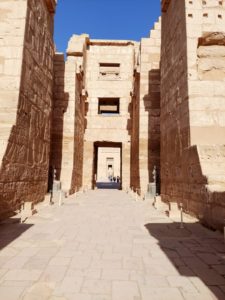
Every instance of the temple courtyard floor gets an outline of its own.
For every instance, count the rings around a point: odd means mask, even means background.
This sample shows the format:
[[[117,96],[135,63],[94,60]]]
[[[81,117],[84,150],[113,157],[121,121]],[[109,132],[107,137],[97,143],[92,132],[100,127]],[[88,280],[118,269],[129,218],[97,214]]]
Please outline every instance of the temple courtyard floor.
[[[225,246],[222,233],[210,231],[199,224],[193,219],[185,219],[184,229],[180,228],[180,223],[169,218],[162,212],[156,210],[149,201],[136,201],[123,191],[113,190],[97,190],[81,194],[77,197],[72,196],[66,199],[62,205],[40,205],[38,212],[23,223],[6,222],[0,225],[0,300],[15,300],[19,299],[32,300],[135,300],[198,300],[225,299]]]

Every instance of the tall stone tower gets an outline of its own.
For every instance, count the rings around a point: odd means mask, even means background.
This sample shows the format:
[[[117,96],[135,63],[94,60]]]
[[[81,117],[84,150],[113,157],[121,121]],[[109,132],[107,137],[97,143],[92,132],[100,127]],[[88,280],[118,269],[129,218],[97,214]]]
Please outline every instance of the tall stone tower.
[[[0,2],[0,118],[1,122],[0,133],[0,218],[7,215],[20,207],[21,203],[26,201],[35,202],[43,200],[47,189],[50,145],[50,126],[52,106],[53,66],[54,47],[53,38],[53,25],[56,0],[24,0],[18,1],[9,0]]]
[[[140,88],[139,95],[139,114],[135,116],[132,120],[133,123],[137,117],[138,119],[138,125],[137,129],[138,133],[138,155],[137,159],[139,163],[139,185],[141,192],[146,193],[149,182],[153,182],[153,174],[154,167],[157,167],[157,172],[159,172],[160,164],[160,68],[161,34],[161,19],[155,23],[147,38],[142,38],[140,44],[140,79],[139,84]]]
[[[174,0],[163,0],[162,5],[162,43],[161,66],[161,169],[162,197],[164,201],[182,203],[187,211],[196,215],[206,223],[213,227],[223,226],[225,211],[225,204],[224,200],[225,190],[225,86],[225,1],[209,0],[202,1]]]

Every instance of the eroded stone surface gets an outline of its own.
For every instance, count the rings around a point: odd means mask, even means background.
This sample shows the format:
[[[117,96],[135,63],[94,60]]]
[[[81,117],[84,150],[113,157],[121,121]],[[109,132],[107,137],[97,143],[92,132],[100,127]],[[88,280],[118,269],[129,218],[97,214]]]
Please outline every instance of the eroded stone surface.
[[[161,191],[163,201],[182,203],[185,210],[194,214],[209,226],[222,229],[225,210],[223,198],[225,189],[224,180],[225,163],[224,140],[225,133],[224,94],[225,64],[224,53],[224,3],[216,1],[175,1],[171,1],[168,9],[162,14],[162,45],[161,68]]]
[[[34,1],[1,1],[0,7],[6,18],[11,18],[14,22],[6,22],[1,17],[1,36],[3,36],[3,42],[0,47],[0,52],[3,55],[0,60],[2,68],[0,68],[1,75],[1,103],[0,107],[1,123],[0,188],[0,215],[4,216],[16,209],[20,208],[22,202],[30,201],[34,203],[43,200],[47,189],[49,161],[50,139],[50,130],[52,106],[53,68],[53,57],[54,53],[53,36],[53,15],[49,13],[44,0],[40,0],[38,4]]]

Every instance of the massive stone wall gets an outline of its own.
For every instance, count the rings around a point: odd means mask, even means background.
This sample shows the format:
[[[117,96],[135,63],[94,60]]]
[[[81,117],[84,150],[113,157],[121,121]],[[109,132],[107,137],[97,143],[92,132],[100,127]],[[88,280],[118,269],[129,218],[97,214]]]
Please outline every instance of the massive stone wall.
[[[195,187],[194,193],[187,193],[186,199],[189,198],[189,209],[199,215],[207,225],[215,227],[223,226],[224,222],[225,208],[224,198],[225,192],[225,151],[224,147],[225,141],[225,87],[224,83],[225,65],[225,5],[224,1],[209,0],[211,1],[196,2],[192,4],[186,1],[187,46],[188,52],[188,72],[190,128],[190,143],[193,148],[197,144],[197,155],[201,168],[202,177],[197,175],[194,168],[189,171],[194,178],[198,178],[198,183]]]
[[[201,145],[210,144],[214,144],[221,145],[225,143],[225,93],[225,88],[224,84],[225,76],[225,14],[225,5],[224,1],[211,0],[201,2],[197,1],[192,3],[186,2],[187,45],[188,51],[189,97],[191,136],[191,145],[197,144]]]
[[[184,0],[179,1],[171,1],[167,11],[162,14],[162,41],[161,64],[161,185],[161,194],[164,201],[172,201],[178,202],[182,200],[182,185],[183,183],[182,170],[183,150],[189,146],[189,122],[188,99],[187,72],[187,51],[185,13]]]
[[[225,26],[224,15],[224,2],[215,0],[205,1],[176,1],[170,0],[163,6],[162,25],[162,54],[161,69],[162,83],[161,90],[162,94],[161,107],[161,154],[162,196],[165,201],[171,201],[182,203],[187,211],[196,215],[211,227],[220,227],[224,224],[223,218],[225,211],[224,201],[225,181],[224,175],[225,167],[224,139],[225,135],[224,113],[225,109],[224,94],[224,30]]]
[[[141,40],[140,55],[140,74],[139,119],[139,166],[140,188],[143,193],[146,193],[147,189],[148,183],[153,181],[152,173],[155,165],[159,171],[160,161],[159,163],[160,157],[160,59],[161,37],[161,21],[155,23],[154,28],[151,30],[149,38],[144,38]]]
[[[140,104],[139,106],[140,98],[140,58],[139,47],[137,50],[138,55],[137,58],[136,68],[134,73],[133,84],[133,91],[132,96],[130,120],[131,126],[131,142],[130,173],[130,185],[133,189],[134,190],[140,193],[140,182],[139,161],[139,116]]]
[[[37,2],[33,0],[26,1],[0,1],[0,13],[2,17],[0,19],[0,31],[1,35],[0,44],[0,56],[1,88],[0,99],[1,133],[0,161],[1,165],[0,174],[0,217],[5,216],[20,207],[21,202],[26,201],[37,202],[43,200],[45,194],[47,189],[50,140],[50,127],[52,96],[53,72],[53,56],[54,52],[53,37],[53,14],[56,3],[42,0]]]
[[[83,70],[79,69],[76,74],[76,93],[75,97],[76,101],[75,118],[75,130],[74,143],[75,145],[74,154],[73,169],[71,185],[71,192],[73,193],[78,190],[83,186],[83,159],[84,143],[84,139],[85,123],[86,125],[85,119],[86,107],[85,109],[86,92],[84,88],[83,77]]]
[[[66,192],[73,193],[81,188],[82,184],[83,166],[83,150],[85,118],[85,105],[86,93],[84,87],[84,74],[83,70],[85,53],[86,37],[85,35],[78,36],[74,35],[70,40],[68,45],[66,62],[64,62],[64,56],[61,54],[56,54],[54,62],[55,69],[54,90],[54,98],[52,140],[51,163],[52,168],[56,169],[56,173],[57,179],[61,181],[62,185],[62,189]]]
[[[0,215],[2,216],[9,212],[11,205],[17,206],[15,204],[14,196],[16,187],[14,181],[12,184],[9,178],[7,181],[7,174],[3,175],[4,166],[3,163],[3,159],[8,145],[10,133],[12,129],[12,125],[16,123],[17,109],[20,88],[23,51],[24,34],[25,30],[27,5],[26,1],[1,1],[0,4],[0,76],[0,118],[1,122],[0,131],[0,164],[1,168],[0,183]],[[18,29],[14,30],[17,25]],[[21,14],[17,14],[19,10]],[[14,26],[12,21],[14,21]]]
[[[53,175],[53,170],[56,169],[56,180],[60,180],[61,175],[62,163],[62,147],[64,124],[64,113],[66,112],[68,105],[68,96],[65,92],[65,62],[63,53],[56,53],[54,56],[54,77],[53,100],[52,122],[51,137],[51,143],[50,166],[50,171]],[[53,188],[52,187],[52,178],[50,178],[49,189]]]

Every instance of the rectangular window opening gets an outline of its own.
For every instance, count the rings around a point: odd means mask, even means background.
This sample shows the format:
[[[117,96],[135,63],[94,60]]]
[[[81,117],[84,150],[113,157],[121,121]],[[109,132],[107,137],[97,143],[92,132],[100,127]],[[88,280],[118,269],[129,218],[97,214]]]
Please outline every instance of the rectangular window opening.
[[[99,66],[99,73],[100,77],[113,78],[115,78],[119,77],[120,73],[120,64],[118,63],[100,63]]]
[[[98,105],[98,114],[105,115],[115,115],[120,113],[119,100],[121,99],[117,98],[99,98]]]

